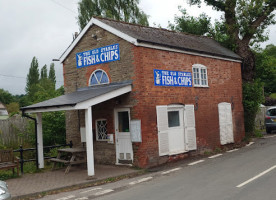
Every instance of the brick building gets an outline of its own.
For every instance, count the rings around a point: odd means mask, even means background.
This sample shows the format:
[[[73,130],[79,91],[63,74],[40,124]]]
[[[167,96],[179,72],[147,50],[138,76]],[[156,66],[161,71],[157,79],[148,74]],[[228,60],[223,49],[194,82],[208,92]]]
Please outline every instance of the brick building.
[[[240,142],[244,136],[242,96],[241,59],[238,55],[223,47],[211,38],[174,32],[163,29],[147,27],[101,18],[93,18],[68,48],[61,57],[61,62],[63,63],[65,95],[51,100],[23,108],[23,111],[36,113],[61,110],[66,110],[66,132],[68,141],[72,140],[74,145],[80,145],[86,141],[88,165],[88,174],[94,162],[109,164],[133,164],[140,167],[152,167],[176,159],[186,157],[191,152],[199,152],[216,148],[226,144]]]

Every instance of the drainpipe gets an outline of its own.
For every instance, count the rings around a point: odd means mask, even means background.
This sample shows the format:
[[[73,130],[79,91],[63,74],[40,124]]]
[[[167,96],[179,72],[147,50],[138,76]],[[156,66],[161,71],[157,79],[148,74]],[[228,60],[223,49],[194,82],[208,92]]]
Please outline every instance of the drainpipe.
[[[38,144],[37,139],[37,122],[36,118],[34,118],[26,114],[24,110],[22,110],[22,116],[30,119],[34,121],[35,123],[35,136],[36,148],[35,146],[36,150],[36,164],[37,170],[39,168],[38,165],[38,153],[37,142]]]

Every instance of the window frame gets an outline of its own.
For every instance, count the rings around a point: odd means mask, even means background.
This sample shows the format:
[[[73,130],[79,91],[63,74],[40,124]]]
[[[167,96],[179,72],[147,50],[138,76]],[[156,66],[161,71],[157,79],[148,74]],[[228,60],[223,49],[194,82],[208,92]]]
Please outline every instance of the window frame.
[[[110,80],[108,74],[102,69],[98,69],[94,71],[93,71],[91,75],[90,74],[89,82],[89,86],[95,86],[100,85],[109,84],[110,82]],[[94,74],[96,77],[96,73],[99,71],[100,71],[104,73],[105,74],[106,74],[108,81],[105,83],[99,83],[99,81],[98,84],[92,84],[94,85],[91,84],[91,80]],[[99,80],[97,79],[98,82]]]
[[[208,82],[208,76],[207,67],[201,64],[195,64],[192,66],[193,82],[193,86],[196,87],[209,87]],[[195,83],[195,79],[194,75],[195,77],[194,69],[198,69],[198,76],[199,84]],[[206,79],[207,80],[202,79],[202,74],[201,70],[205,70],[206,74]],[[203,80],[206,81],[206,85],[204,84],[202,84],[202,82]]]
[[[106,130],[106,136],[108,136],[107,129],[107,119],[103,118],[99,118],[101,119],[96,119],[95,122],[96,138],[96,141],[108,141],[108,138],[104,139],[100,139],[99,137],[99,133],[98,126],[97,125],[98,121],[106,121],[106,128],[105,126]]]

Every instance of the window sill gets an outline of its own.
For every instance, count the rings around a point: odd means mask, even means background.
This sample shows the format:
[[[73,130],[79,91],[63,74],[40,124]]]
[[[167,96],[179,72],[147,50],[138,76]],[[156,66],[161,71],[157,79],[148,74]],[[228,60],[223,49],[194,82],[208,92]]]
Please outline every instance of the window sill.
[[[208,84],[207,86],[199,85],[195,85],[192,87],[203,88],[209,88]]]

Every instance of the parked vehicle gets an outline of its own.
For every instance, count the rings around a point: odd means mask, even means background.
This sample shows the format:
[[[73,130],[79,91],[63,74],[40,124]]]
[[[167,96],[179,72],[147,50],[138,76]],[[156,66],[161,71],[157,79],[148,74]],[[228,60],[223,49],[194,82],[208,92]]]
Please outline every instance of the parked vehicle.
[[[276,107],[270,107],[266,112],[265,121],[266,131],[267,133],[271,133],[272,131],[276,130]]]
[[[11,199],[11,195],[8,190],[8,188],[6,182],[0,180],[0,200],[9,200]]]

